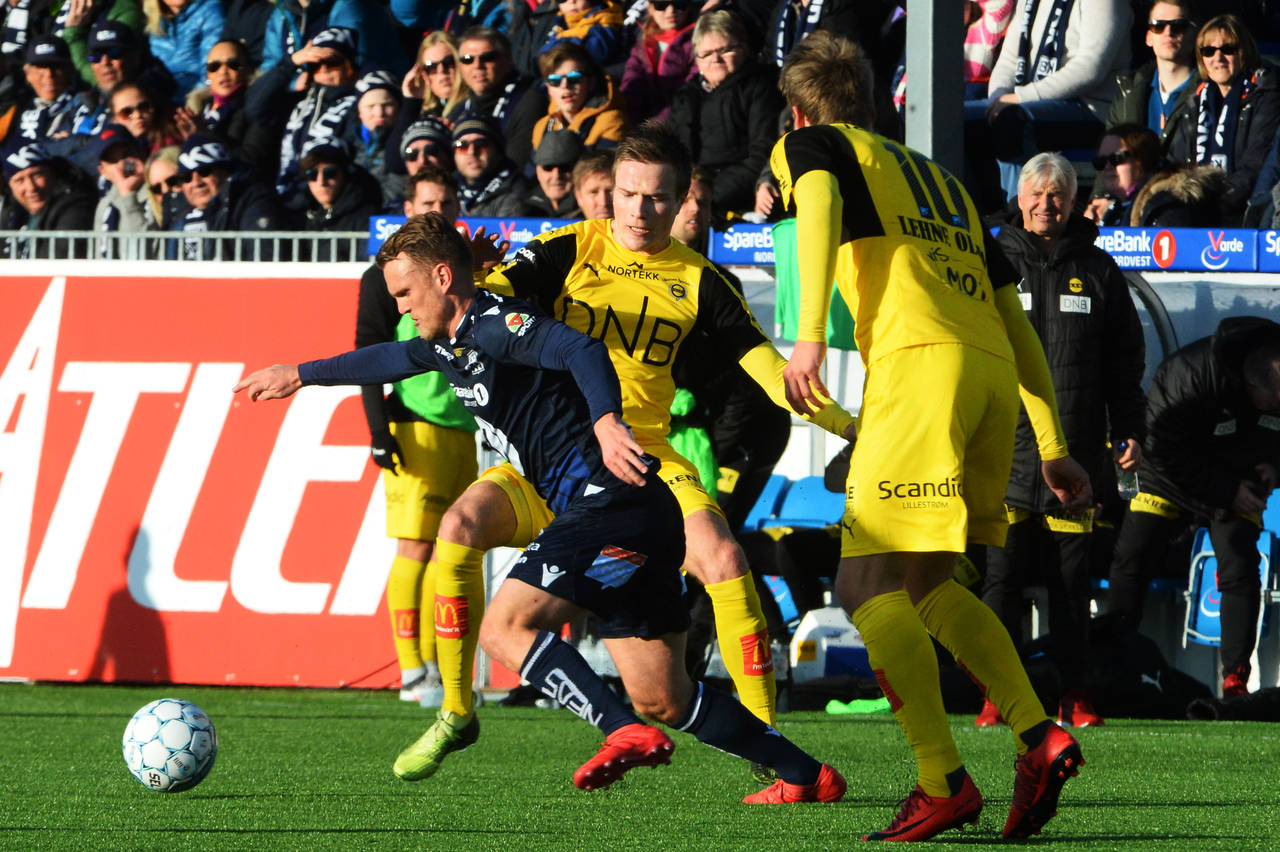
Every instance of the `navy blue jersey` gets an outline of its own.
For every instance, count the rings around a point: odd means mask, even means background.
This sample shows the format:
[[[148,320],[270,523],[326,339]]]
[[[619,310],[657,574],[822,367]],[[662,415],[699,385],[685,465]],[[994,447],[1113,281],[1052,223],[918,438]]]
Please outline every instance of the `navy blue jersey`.
[[[478,424],[488,444],[504,456],[537,490],[553,512],[560,514],[577,496],[626,486],[605,468],[592,426],[601,416],[622,411],[620,386],[605,345],[554,320],[529,303],[479,290],[452,339],[427,341],[420,338],[365,347],[346,354],[299,365],[299,376],[305,385],[375,384],[396,381],[427,371],[440,370]]]

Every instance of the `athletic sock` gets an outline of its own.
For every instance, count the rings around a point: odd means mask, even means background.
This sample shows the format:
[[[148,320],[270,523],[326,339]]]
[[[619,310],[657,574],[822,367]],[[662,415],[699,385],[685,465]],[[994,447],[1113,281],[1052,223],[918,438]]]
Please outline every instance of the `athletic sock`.
[[[951,796],[947,776],[962,766],[950,729],[941,697],[937,659],[928,633],[904,590],[874,596],[853,612],[851,617],[866,646],[870,665],[916,757],[919,786],[931,797]]]
[[[425,566],[423,562],[397,555],[393,561],[387,583],[386,596],[393,634],[393,641],[402,673],[421,668],[424,663],[419,651],[420,635],[419,589]]]
[[[621,727],[641,721],[590,666],[575,648],[548,631],[540,631],[521,665],[520,675],[538,689],[584,720],[596,726],[607,736]]]
[[[772,726],[776,720],[775,711],[776,689],[769,636],[752,576],[748,574],[705,586],[713,607],[719,649],[726,668],[733,681],[742,705],[765,724]]]
[[[421,614],[420,621],[427,620],[430,625],[434,622],[435,579],[437,572],[437,564],[434,558],[430,558],[424,568],[421,579],[418,606]],[[433,668],[436,660],[436,641],[434,629],[424,629],[419,631],[418,644],[418,653],[424,665]]]
[[[695,736],[699,741],[725,752],[774,769],[780,778],[791,784],[813,784],[817,779],[822,765],[773,728],[763,722],[730,696],[703,683],[697,683],[692,701],[676,728]]]
[[[474,661],[485,604],[483,569],[484,551],[437,539],[432,559],[435,577],[434,616],[436,653],[444,694],[441,709],[464,716],[471,716],[473,712],[473,693]]]
[[[1013,730],[1019,754],[1024,754],[1029,746],[1022,736],[1049,719],[1034,691],[1008,632],[993,611],[969,591],[951,579],[941,584],[922,599],[916,609],[929,632],[949,651],[995,706]]]

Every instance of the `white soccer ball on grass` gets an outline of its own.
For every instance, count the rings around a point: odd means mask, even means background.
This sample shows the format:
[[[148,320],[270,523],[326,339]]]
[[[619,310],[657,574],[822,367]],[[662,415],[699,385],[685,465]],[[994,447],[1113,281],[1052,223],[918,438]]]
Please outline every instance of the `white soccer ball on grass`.
[[[126,728],[123,739],[123,755],[129,771],[147,789],[162,792],[176,792],[188,789],[199,783],[211,770],[217,754],[217,736],[210,718],[195,704],[177,698],[162,698],[149,703],[135,713]]]

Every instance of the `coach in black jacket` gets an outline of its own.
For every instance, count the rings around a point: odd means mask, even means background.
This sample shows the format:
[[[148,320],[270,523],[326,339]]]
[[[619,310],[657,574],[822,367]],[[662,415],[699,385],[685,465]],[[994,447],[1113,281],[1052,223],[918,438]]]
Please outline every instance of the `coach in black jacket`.
[[[1072,457],[1086,469],[1093,483],[1111,482],[1112,459],[1130,465],[1139,453],[1144,402],[1141,381],[1145,366],[1145,345],[1140,323],[1121,270],[1110,256],[1093,245],[1098,232],[1094,223],[1071,213],[1076,187],[1072,165],[1057,154],[1039,154],[1027,163],[1020,176],[1018,201],[1022,222],[1003,227],[996,239],[1023,279],[1018,287],[1023,306],[1043,345],[1052,376],[1064,432]],[[1043,577],[1048,589],[1053,658],[1062,670],[1065,692],[1060,707],[1060,720],[1076,725],[1101,723],[1084,693],[1088,641],[1091,516],[1064,515],[1057,499],[1044,484],[1035,436],[1024,411],[1020,416],[1006,501],[1012,521],[1005,548],[990,548],[983,599],[997,612],[1015,640],[1020,636],[1023,585],[1031,583],[1042,552],[1051,555]]]
[[[1134,630],[1141,620],[1147,583],[1164,560],[1171,537],[1188,523],[1207,523],[1218,564],[1218,586],[1221,593],[1223,696],[1246,693],[1260,601],[1258,535],[1267,498],[1277,483],[1277,468],[1280,464],[1280,325],[1258,317],[1224,318],[1213,335],[1190,344],[1169,357],[1157,370],[1149,391],[1146,415],[1148,438],[1139,473],[1139,490],[1125,517],[1111,570],[1110,609]]]

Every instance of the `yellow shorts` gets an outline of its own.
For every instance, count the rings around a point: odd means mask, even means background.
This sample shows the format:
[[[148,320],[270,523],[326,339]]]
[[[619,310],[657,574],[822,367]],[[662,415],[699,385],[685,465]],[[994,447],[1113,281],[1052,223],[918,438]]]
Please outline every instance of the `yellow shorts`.
[[[846,507],[842,522],[842,556],[849,557],[894,552],[964,552],[968,541],[1002,547],[1007,529],[1004,501],[1011,468],[1014,436],[1020,405],[1014,364],[973,347],[956,344],[936,344],[900,350],[873,362],[867,373],[857,439],[846,485]]]
[[[448,508],[475,478],[478,467],[475,438],[468,432],[421,421],[390,423],[390,430],[401,450],[401,463],[395,474],[383,469],[383,480],[386,497],[386,534],[391,538],[430,541],[435,540],[441,518]]]
[[[487,469],[478,479],[497,485],[507,496],[515,512],[517,523],[516,533],[506,546],[524,548],[554,519],[554,515],[531,484],[507,462]],[[724,518],[722,510],[702,485],[694,466],[665,442],[656,443],[640,440],[645,450],[661,461],[660,476],[679,502],[684,518],[699,510],[710,510]]]

